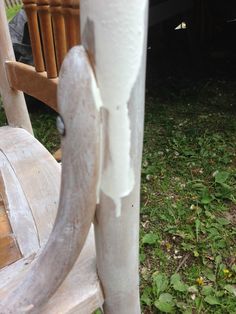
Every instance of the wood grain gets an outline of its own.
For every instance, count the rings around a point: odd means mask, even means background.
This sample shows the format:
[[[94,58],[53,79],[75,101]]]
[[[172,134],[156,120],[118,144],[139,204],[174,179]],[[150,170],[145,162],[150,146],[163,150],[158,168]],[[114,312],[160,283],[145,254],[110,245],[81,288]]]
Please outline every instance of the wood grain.
[[[2,188],[1,193],[4,203],[5,209],[8,214],[8,217],[12,231],[17,241],[20,250],[23,256],[27,256],[33,253],[38,251],[39,247],[39,242],[37,229],[35,225],[34,219],[28,201],[22,188],[15,172],[11,164],[1,149],[0,154],[0,184]],[[0,135],[5,135],[2,131]]]
[[[42,246],[47,240],[52,229],[55,220],[59,199],[61,167],[47,150],[36,139],[23,129],[7,127],[2,127],[0,130],[0,149],[7,161],[2,165],[0,164],[5,180],[6,189],[9,206],[9,212],[11,209],[11,224],[15,234],[17,234],[17,238],[22,239],[22,243],[29,241],[29,247],[34,241],[33,235],[36,227],[37,233],[37,237],[39,242],[38,246]],[[31,248],[27,254],[31,254],[38,250],[35,243],[36,249]],[[33,229],[32,219],[29,218],[32,214],[35,226]],[[25,257],[28,252],[24,252]]]
[[[102,306],[104,299],[97,275],[96,270],[96,262],[94,238],[94,234],[93,227],[91,227],[89,234],[81,253],[73,268],[60,287],[48,302],[43,307],[39,312],[45,314],[70,314],[74,313],[85,314],[90,314],[96,309]],[[1,300],[9,294],[9,292],[13,290],[17,284],[22,281],[34,263],[36,257],[33,255],[20,260],[0,270],[0,298]]]
[[[56,111],[58,111],[57,104],[57,94],[58,78],[52,79],[48,79],[45,71],[40,73],[36,72],[34,67],[18,62],[14,62],[12,61],[5,64],[8,75],[9,84],[13,88],[24,92],[40,100]]]

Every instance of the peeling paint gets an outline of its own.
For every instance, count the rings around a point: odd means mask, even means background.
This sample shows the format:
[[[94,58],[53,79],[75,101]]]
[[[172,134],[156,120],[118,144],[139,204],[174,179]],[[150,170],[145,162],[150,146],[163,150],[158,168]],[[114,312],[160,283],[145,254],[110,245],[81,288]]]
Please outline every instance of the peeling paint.
[[[121,216],[121,199],[126,196],[132,191],[135,182],[135,178],[130,156],[131,140],[131,134],[128,107],[129,98],[141,66],[143,46],[145,38],[145,22],[143,13],[146,8],[147,2],[142,0],[133,0],[127,1],[123,0],[117,1],[101,0],[98,5],[94,6],[94,0],[90,0],[81,2],[82,12],[89,12],[88,17],[81,15],[82,37],[82,43],[88,21],[93,24],[94,37],[94,65],[103,105],[109,111],[108,126],[109,146],[103,149],[109,149],[110,157],[106,165],[102,165],[101,190],[112,199],[116,207],[116,216]],[[95,58],[97,54],[100,58]]]

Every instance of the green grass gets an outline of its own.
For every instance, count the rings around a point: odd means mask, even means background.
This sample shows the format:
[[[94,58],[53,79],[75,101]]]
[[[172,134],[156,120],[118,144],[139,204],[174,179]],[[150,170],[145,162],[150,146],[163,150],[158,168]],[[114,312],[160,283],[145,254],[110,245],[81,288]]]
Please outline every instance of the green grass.
[[[56,120],[57,114],[53,112],[53,111],[46,108],[40,107],[39,110],[30,113],[30,117],[35,137],[53,154],[60,146],[60,137],[57,130],[56,125]],[[5,115],[3,109],[1,105],[1,98],[0,101],[0,126],[8,125],[7,124],[7,123]]]
[[[235,89],[235,82],[213,81],[209,80],[200,82],[197,86],[181,87],[176,83],[158,91],[158,96],[151,96],[147,97],[142,177],[141,241],[140,262],[142,303],[144,313],[236,313],[236,207],[236,150],[236,126],[234,102],[236,98]]]
[[[14,7],[6,9],[7,17],[8,21],[10,21],[17,13],[20,9],[21,9],[22,5],[15,5]]]

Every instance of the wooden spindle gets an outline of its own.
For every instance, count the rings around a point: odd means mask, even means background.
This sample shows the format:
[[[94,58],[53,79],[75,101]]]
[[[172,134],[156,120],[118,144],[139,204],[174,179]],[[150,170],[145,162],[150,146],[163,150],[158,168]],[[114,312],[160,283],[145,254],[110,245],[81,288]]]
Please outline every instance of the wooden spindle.
[[[65,27],[64,18],[62,14],[61,1],[62,0],[50,0],[50,9],[52,18],[54,41],[56,53],[57,66],[58,72],[59,73],[60,68],[67,51],[67,45],[66,40]]]
[[[67,46],[68,50],[74,46],[80,44],[80,1],[78,0],[62,0],[62,10],[64,17],[66,32]]]
[[[35,68],[37,72],[41,72],[45,71],[45,67],[44,62],[42,48],[39,29],[37,13],[37,9],[36,0],[23,0],[24,6],[28,21],[28,25],[31,43],[33,56],[34,60]]]
[[[55,54],[54,43],[52,27],[52,24],[50,11],[49,0],[38,0],[37,2],[38,14],[40,23],[40,27],[43,45],[44,56],[46,65],[46,69],[48,78],[56,78],[57,76],[57,70]]]
[[[10,0],[5,0],[5,5],[8,9],[11,5],[10,2],[8,1]]]

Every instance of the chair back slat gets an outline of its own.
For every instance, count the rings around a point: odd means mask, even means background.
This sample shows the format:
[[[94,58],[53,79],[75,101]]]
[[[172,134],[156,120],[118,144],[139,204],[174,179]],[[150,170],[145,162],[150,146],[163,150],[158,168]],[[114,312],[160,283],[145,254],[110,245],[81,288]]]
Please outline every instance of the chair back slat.
[[[24,7],[27,17],[28,21],[28,25],[33,55],[35,68],[37,72],[41,72],[45,71],[45,67],[44,63],[43,54],[41,43],[39,26],[38,21],[37,9],[36,0],[24,0]]]
[[[50,2],[51,8],[51,12],[53,28],[54,41],[56,53],[56,54],[58,73],[62,63],[67,51],[67,46],[65,29],[65,25],[64,18],[62,14],[61,0],[51,0]]]
[[[80,18],[79,1],[72,1],[62,0],[62,12],[64,17],[66,33],[67,45],[68,50],[79,43],[80,43],[80,31],[79,33]]]
[[[52,23],[49,2],[46,0],[39,0],[37,1],[38,7],[38,14],[40,25],[42,43],[44,55],[44,57],[48,78],[55,78],[58,76],[56,62],[56,57],[54,47],[54,40],[53,36]]]

